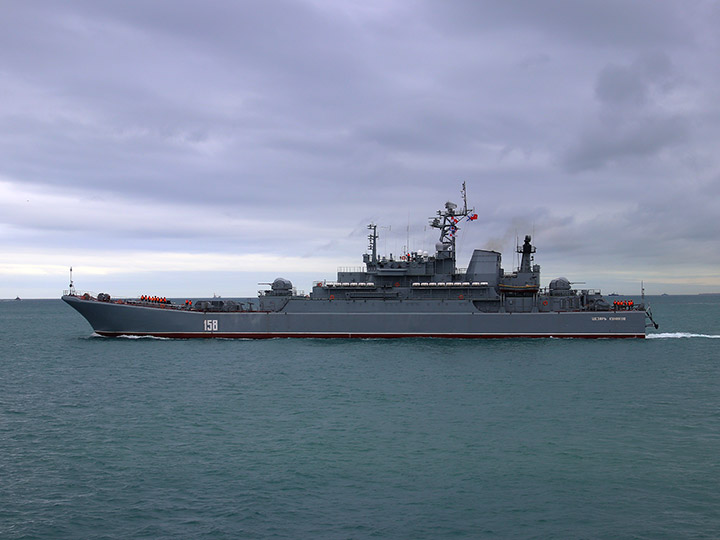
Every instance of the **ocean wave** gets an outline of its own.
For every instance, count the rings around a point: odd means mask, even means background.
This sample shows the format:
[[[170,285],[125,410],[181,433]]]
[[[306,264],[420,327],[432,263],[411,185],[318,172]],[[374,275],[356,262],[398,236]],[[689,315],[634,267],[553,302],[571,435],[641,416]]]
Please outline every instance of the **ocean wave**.
[[[678,332],[674,333],[651,333],[646,336],[646,338],[651,339],[657,339],[680,338],[701,338],[716,339],[720,339],[720,335],[715,335],[699,334],[683,332]]]

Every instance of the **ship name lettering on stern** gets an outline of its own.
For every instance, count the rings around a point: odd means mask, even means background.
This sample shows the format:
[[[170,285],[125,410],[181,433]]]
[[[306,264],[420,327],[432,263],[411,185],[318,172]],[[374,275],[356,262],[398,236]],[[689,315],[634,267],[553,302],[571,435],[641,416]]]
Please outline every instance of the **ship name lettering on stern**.
[[[605,321],[608,319],[605,317],[592,317],[592,320],[595,321]]]

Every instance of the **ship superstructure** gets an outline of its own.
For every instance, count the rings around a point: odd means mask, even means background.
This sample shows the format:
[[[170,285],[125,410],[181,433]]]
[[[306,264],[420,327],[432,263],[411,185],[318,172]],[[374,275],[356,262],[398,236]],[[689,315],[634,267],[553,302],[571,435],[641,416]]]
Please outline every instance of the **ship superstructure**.
[[[106,294],[92,295],[66,291],[63,299],[83,315],[98,334],[109,336],[126,335],[148,335],[168,337],[345,337],[454,337],[469,338],[492,337],[645,337],[646,324],[656,325],[645,305],[610,305],[596,289],[575,290],[567,277],[554,278],[546,289],[540,287],[540,266],[534,263],[535,247],[529,234],[517,248],[520,259],[519,267],[509,273],[503,269],[501,253],[491,250],[475,249],[465,270],[456,267],[456,237],[461,226],[479,217],[467,205],[466,191],[463,183],[461,207],[449,201],[430,221],[431,227],[440,231],[433,255],[423,250],[403,252],[399,257],[378,255],[377,224],[368,224],[368,251],[363,257],[364,269],[338,271],[336,281],[316,281],[309,295],[298,294],[289,280],[277,277],[253,302],[214,299],[181,304],[148,302],[146,298],[113,300]]]
[[[466,270],[461,272],[456,268],[456,237],[462,222],[477,220],[477,214],[467,207],[465,188],[463,183],[463,206],[460,210],[456,204],[448,201],[429,224],[440,231],[440,240],[435,244],[436,251],[433,255],[420,251],[406,253],[397,258],[377,257],[377,225],[369,224],[369,252],[364,255],[365,271],[340,271],[336,282],[319,282],[313,287],[313,298],[343,299],[376,298],[406,300],[455,300],[472,301],[475,309],[483,313],[565,311],[585,309],[604,311],[610,307],[599,291],[587,289],[579,291],[572,289],[570,281],[563,277],[553,280],[546,291],[540,291],[540,266],[533,263],[536,247],[532,245],[530,235],[525,236],[523,244],[516,249],[521,258],[519,268],[507,273],[502,267],[502,256],[498,251],[475,249]]]

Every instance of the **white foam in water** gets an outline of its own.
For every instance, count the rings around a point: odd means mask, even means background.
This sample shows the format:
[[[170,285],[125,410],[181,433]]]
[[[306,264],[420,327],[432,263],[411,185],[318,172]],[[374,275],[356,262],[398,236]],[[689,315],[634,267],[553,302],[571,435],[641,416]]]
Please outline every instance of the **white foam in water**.
[[[120,335],[116,338],[129,339],[148,339],[165,340],[169,340],[173,338],[145,335],[147,336],[129,335]],[[90,336],[93,338],[101,338],[105,339],[107,337],[96,333],[94,333]]]
[[[700,334],[681,332],[675,333],[650,333],[645,337],[649,339],[674,338],[699,338],[720,339],[720,335],[712,335]]]
[[[165,340],[170,340],[171,338],[155,336],[147,335],[140,336],[136,335],[119,335],[118,338],[131,339],[144,339]]]

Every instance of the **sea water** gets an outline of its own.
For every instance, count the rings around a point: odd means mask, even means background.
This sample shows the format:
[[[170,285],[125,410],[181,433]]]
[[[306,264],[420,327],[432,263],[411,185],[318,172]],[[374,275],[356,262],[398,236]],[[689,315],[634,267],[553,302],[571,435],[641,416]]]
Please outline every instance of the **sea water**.
[[[0,302],[0,538],[613,538],[718,538],[720,530],[720,296],[670,296],[650,299],[660,328],[643,340],[522,339],[518,340],[190,340],[99,338],[78,314],[58,300]]]

